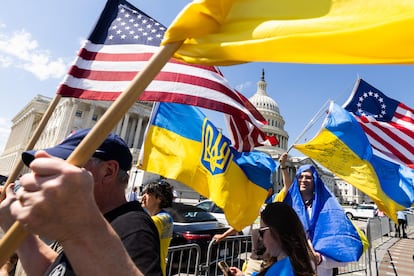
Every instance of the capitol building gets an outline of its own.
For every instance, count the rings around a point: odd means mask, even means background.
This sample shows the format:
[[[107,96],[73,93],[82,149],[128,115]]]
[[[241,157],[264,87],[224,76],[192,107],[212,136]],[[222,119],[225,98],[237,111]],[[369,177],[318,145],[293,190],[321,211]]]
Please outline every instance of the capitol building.
[[[84,100],[73,98],[60,98],[53,112],[37,142],[33,149],[47,148],[59,143],[73,131],[77,129],[93,127],[109,107],[112,102]],[[0,156],[0,175],[7,176],[13,171],[22,153],[25,149],[39,124],[49,105],[54,99],[37,94],[12,120],[12,125],[10,134],[4,150]],[[256,92],[249,100],[254,105],[268,122],[262,129],[268,136],[275,136],[280,143],[276,146],[263,146],[256,149],[269,154],[276,162],[281,155],[288,150],[289,135],[284,128],[285,122],[279,106],[275,100],[270,97],[267,92],[267,85],[264,69],[259,80]],[[134,164],[136,164],[143,141],[146,128],[148,124],[153,104],[149,102],[136,102],[119,122],[113,131],[125,140],[129,146],[134,159]],[[355,202],[359,203],[370,200],[354,187],[339,179],[329,172],[320,167],[307,157],[297,157],[289,155],[287,165],[289,172],[293,178],[298,167],[304,164],[312,163],[318,167],[321,176],[328,187],[338,198],[340,202]],[[139,186],[153,180],[160,179],[159,175],[152,174],[133,167],[130,173],[129,189],[134,186]],[[169,180],[179,194],[179,198],[188,199],[202,199],[198,194],[186,186],[173,180]],[[283,186],[281,173],[278,169],[273,176],[274,190],[279,191]],[[28,172],[28,168],[24,167],[19,174]]]

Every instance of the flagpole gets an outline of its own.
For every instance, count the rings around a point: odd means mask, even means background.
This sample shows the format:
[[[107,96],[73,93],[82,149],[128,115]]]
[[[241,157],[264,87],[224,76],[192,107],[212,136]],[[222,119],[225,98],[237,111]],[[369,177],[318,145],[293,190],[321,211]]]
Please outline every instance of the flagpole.
[[[57,94],[49,105],[39,124],[31,137],[28,142],[24,151],[33,149],[35,145],[43,131],[52,114],[55,109],[61,98],[61,95]],[[14,166],[11,173],[9,175],[3,188],[3,191],[0,196],[0,202],[4,200],[6,192],[5,192],[9,184],[14,182],[18,177],[20,172],[25,165],[20,157],[17,162]]]
[[[133,105],[146,88],[161,70],[175,52],[182,45],[183,41],[178,41],[161,47],[158,53],[153,55],[144,69],[136,75],[124,92],[117,98],[97,123],[67,159],[68,163],[81,167],[88,161],[95,151],[103,142],[107,136],[120,120]],[[0,264],[4,264],[8,257],[12,255],[29,234],[17,220],[8,231],[0,242]]]
[[[305,127],[304,129],[295,140],[292,145],[288,148],[287,152],[288,152],[292,149],[294,144],[296,144],[311,127],[315,124],[317,119],[323,114],[324,107],[332,100],[330,99],[328,99],[322,106],[314,116]]]

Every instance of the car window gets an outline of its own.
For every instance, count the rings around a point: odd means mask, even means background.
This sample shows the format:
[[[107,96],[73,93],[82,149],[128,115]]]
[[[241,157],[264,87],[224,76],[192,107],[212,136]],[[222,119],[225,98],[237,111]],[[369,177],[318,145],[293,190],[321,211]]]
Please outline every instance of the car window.
[[[222,209],[216,205],[214,204],[212,208],[211,212],[216,213],[224,213]]]
[[[185,220],[185,222],[197,222],[212,221],[216,220],[215,217],[210,214],[206,212],[202,212],[190,211],[184,213],[183,216]]]
[[[202,202],[198,204],[197,203],[197,207],[201,208],[208,211],[210,207],[211,204],[208,202]]]
[[[178,203],[173,203],[173,206],[169,208],[166,208],[166,210],[172,217],[175,223],[176,222],[184,223],[193,222],[200,222],[213,221],[217,221],[215,217],[208,212],[202,209],[195,206]]]

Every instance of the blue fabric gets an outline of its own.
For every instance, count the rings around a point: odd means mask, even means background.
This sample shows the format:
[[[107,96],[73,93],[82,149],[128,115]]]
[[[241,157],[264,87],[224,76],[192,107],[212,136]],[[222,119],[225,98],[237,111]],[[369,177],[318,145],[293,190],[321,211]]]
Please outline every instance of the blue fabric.
[[[379,90],[374,87],[368,83],[361,79],[360,78],[359,84],[352,98],[345,107],[346,110],[353,113],[357,116],[374,116],[376,120],[380,121],[389,122],[391,121],[400,102],[388,97]],[[369,93],[379,95],[376,97],[368,97],[363,95]]]
[[[276,275],[283,276],[293,276],[295,275],[289,257],[286,257],[275,263],[267,270],[265,275],[268,276],[272,276]],[[252,276],[256,276],[258,273],[259,272],[254,272],[253,271]]]
[[[313,165],[303,165],[298,170],[294,180],[285,198],[284,202],[292,206],[301,220],[307,233],[309,238],[312,242],[314,249],[324,255],[338,262],[348,262],[357,261],[362,254],[363,250],[363,245],[359,234],[353,224],[347,217],[334,195],[328,190]],[[307,170],[311,170],[315,181],[315,189],[314,200],[312,206],[312,216],[310,219],[299,190],[298,177],[302,172]]]

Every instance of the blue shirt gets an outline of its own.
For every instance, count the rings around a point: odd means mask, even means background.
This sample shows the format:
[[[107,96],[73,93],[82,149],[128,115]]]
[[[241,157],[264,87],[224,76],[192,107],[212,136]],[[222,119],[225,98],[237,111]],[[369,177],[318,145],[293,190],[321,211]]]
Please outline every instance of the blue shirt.
[[[276,275],[283,276],[293,276],[295,275],[289,257],[287,257],[278,261],[271,266],[267,271],[265,275],[268,276],[272,276]],[[256,276],[258,273],[259,272],[254,272],[253,271],[252,276]]]

